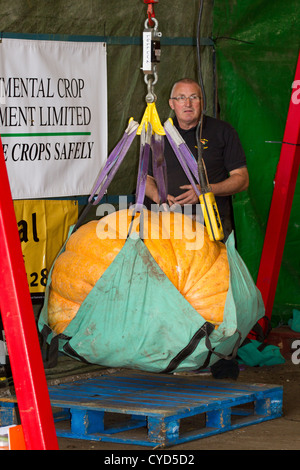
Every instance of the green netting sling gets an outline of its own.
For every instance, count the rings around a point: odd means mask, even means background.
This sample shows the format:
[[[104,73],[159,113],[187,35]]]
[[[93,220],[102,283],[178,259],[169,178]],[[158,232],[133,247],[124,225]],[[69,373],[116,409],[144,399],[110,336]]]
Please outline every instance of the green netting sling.
[[[121,250],[83,302],[75,317],[61,335],[56,335],[48,325],[47,305],[51,280],[51,271],[48,280],[45,296],[45,302],[39,318],[38,327],[51,349],[58,350],[74,358],[103,366],[137,369],[153,372],[166,372],[195,370],[215,363],[221,357],[229,358],[235,355],[238,347],[254,325],[264,314],[264,308],[261,296],[234,245],[234,237],[232,233],[226,244],[230,271],[230,283],[225,305],[223,321],[217,329],[197,312],[180,293],[163,272],[154,259],[140,237],[129,237]]]

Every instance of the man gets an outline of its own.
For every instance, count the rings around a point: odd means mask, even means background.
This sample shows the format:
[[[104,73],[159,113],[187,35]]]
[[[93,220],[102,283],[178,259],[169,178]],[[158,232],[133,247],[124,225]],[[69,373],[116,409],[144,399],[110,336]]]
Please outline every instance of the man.
[[[201,138],[203,145],[203,158],[212,192],[214,193],[224,231],[224,242],[232,230],[231,196],[248,188],[249,180],[246,162],[246,158],[237,133],[230,125],[223,121],[206,116],[204,115]],[[197,160],[198,157],[196,131],[202,112],[202,96],[201,89],[197,82],[190,79],[183,79],[174,84],[170,95],[169,104],[175,113],[174,124]],[[175,155],[167,139],[165,139],[165,149],[164,154],[167,166],[168,188],[168,202],[170,206],[177,204],[181,206],[191,205],[193,212],[197,214],[196,208],[199,200]],[[239,372],[238,361],[221,359],[211,367],[212,376],[219,379],[226,378],[237,379]],[[156,182],[151,174],[147,176],[146,195],[153,203],[160,204]]]
[[[211,189],[215,196],[226,239],[232,230],[231,196],[248,188],[249,180],[246,164],[246,158],[236,131],[228,123],[204,115],[201,139],[204,145],[203,156]],[[174,124],[197,160],[198,157],[196,130],[197,126],[201,117],[202,107],[202,95],[200,86],[193,79],[182,79],[174,84],[170,95],[169,104],[175,115]],[[168,201],[170,206],[177,203],[181,206],[192,205],[193,213],[197,213],[195,204],[199,204],[199,200],[175,155],[167,139],[165,139],[165,158],[167,167],[168,185]],[[152,202],[159,203],[159,196],[154,178],[150,174],[147,178],[146,195]]]

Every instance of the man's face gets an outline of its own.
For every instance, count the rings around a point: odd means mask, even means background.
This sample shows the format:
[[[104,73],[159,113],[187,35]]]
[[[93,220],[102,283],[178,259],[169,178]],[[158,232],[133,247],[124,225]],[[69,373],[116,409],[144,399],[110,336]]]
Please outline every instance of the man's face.
[[[196,126],[199,121],[201,113],[201,99],[193,99],[195,100],[188,99],[184,101],[177,100],[173,99],[169,99],[169,105],[175,112],[179,125],[183,129],[188,129],[192,127]],[[194,96],[201,97],[201,92],[200,87],[195,83],[178,83],[174,88],[171,98],[176,98],[180,96],[184,96],[187,98]]]

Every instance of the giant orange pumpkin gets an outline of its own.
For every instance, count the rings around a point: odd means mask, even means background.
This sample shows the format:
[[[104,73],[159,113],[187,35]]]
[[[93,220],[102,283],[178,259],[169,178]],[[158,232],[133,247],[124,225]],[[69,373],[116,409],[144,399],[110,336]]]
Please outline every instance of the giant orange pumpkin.
[[[203,318],[217,325],[222,321],[225,302],[229,284],[229,268],[226,248],[223,243],[210,241],[205,227],[193,221],[189,217],[179,213],[162,212],[156,213],[144,210],[143,238],[146,246],[162,270],[178,290]],[[117,255],[124,245],[132,218],[131,210],[122,210],[108,215],[97,221],[88,222],[73,233],[67,242],[65,250],[57,259],[53,268],[48,307],[48,319],[50,327],[57,333],[61,333],[75,316],[81,304],[101,276]],[[138,215],[134,218],[131,232],[132,236],[140,231],[140,219]]]

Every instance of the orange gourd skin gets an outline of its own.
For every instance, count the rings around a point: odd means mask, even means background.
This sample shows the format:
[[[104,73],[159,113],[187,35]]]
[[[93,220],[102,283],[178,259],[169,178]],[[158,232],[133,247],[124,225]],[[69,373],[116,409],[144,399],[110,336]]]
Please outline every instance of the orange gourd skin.
[[[229,285],[229,267],[226,248],[223,243],[210,241],[205,227],[192,220],[188,217],[179,213],[162,212],[156,213],[144,210],[144,242],[155,260],[170,280],[178,290],[203,318],[218,326],[222,321],[225,302]],[[131,210],[122,210],[111,214],[97,221],[92,221],[80,227],[68,240],[64,251],[56,260],[53,269],[49,295],[48,312],[49,325],[57,334],[62,332],[75,316],[81,304],[124,245],[132,218]],[[136,215],[133,224],[131,234],[139,234],[139,216]]]

